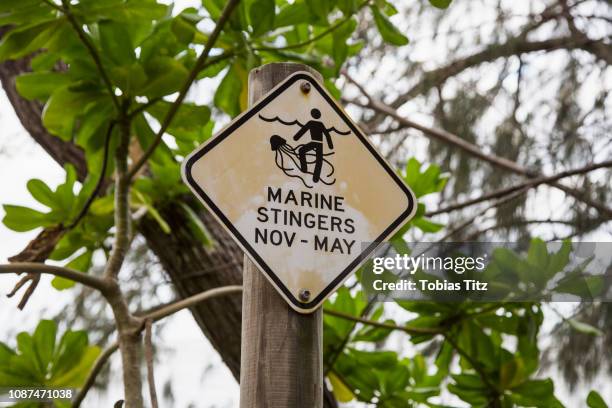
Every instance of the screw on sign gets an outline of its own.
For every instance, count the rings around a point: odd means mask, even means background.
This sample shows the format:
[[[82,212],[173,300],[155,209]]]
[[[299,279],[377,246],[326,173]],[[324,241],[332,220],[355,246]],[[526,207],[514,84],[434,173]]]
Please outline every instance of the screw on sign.
[[[297,72],[285,79],[185,160],[183,171],[184,179],[193,191],[220,221],[288,303],[298,312],[311,313],[365,261],[380,243],[397,231],[415,212],[415,200],[413,194],[321,84],[308,72]]]

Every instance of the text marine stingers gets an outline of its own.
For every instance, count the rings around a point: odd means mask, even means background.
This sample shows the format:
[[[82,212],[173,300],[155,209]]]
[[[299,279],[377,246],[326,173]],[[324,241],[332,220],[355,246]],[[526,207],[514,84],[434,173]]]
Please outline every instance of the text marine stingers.
[[[314,246],[314,250],[332,253],[350,255],[354,249],[355,240],[330,236],[326,233],[349,235],[355,233],[355,223],[353,219],[345,216],[344,198],[340,196],[327,195],[302,191],[296,192],[279,188],[267,187],[267,198],[268,206],[260,206],[257,210],[257,222],[275,226],[302,228],[323,233],[314,233],[311,240],[304,236],[298,236],[298,232],[289,232],[275,228],[255,227],[255,243],[271,244],[277,246],[281,245],[291,247],[296,243],[310,244]],[[281,208],[272,204],[299,206],[300,210]],[[318,213],[317,209],[332,212],[333,214]]]

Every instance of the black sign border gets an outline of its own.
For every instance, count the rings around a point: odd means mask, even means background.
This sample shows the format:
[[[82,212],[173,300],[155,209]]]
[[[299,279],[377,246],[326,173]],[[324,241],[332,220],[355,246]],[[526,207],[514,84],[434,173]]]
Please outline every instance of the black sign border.
[[[298,72],[290,77],[243,114],[196,152],[188,158],[184,166],[184,176],[191,187],[209,207],[249,254],[290,301],[299,309],[310,310],[323,300],[337,286],[366,258],[394,231],[402,225],[412,213],[415,207],[415,198],[413,194],[390,166],[384,161],[380,155],[367,140],[365,135],[352,122],[334,100],[313,77],[306,73]],[[192,175],[192,166],[201,158],[219,144],[252,117],[293,84],[300,80],[309,82],[322,96],[335,111],[397,184],[406,195],[408,199],[408,205],[405,211],[378,237],[364,250],[329,284],[311,302],[305,303],[298,301],[277,276],[202,189],[195,181]]]

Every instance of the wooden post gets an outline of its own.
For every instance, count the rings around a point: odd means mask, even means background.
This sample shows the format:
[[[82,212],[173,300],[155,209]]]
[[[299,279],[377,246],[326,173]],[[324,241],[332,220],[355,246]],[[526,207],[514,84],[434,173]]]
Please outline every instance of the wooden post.
[[[240,408],[319,408],[323,407],[322,322],[322,310],[304,316],[292,310],[271,285],[261,271],[245,255],[244,259],[243,288],[241,362],[240,385]],[[251,106],[267,92],[295,71],[307,71],[314,75],[321,81],[321,75],[309,67],[301,64],[289,63],[272,63],[253,69],[249,75],[249,105]]]

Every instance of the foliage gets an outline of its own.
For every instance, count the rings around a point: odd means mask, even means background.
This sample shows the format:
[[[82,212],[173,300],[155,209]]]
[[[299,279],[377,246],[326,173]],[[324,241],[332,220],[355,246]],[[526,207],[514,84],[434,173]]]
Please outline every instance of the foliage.
[[[4,387],[34,387],[57,388],[77,388],[82,386],[87,376],[100,352],[99,347],[89,345],[86,331],[75,331],[67,330],[58,340],[57,335],[58,328],[55,322],[48,320],[41,320],[33,333],[22,332],[17,335],[16,342],[16,350],[0,342],[0,385]],[[69,406],[68,401],[56,400],[55,404],[59,407]],[[36,407],[40,405],[34,403],[27,406]]]
[[[130,208],[155,220],[164,233],[172,233],[162,211],[165,206],[179,204],[195,236],[207,247],[215,244],[194,210],[178,198],[187,191],[180,181],[180,162],[188,153],[211,136],[217,120],[237,116],[247,106],[247,75],[253,67],[276,61],[304,62],[321,72],[330,91],[339,98],[335,80],[348,59],[357,56],[365,45],[363,37],[356,34],[363,19],[376,28],[376,38],[391,46],[405,46],[410,40],[396,24],[397,7],[385,0],[243,0],[223,30],[206,65],[196,68],[197,55],[211,35],[209,22],[220,20],[225,0],[203,1],[203,9],[188,8],[177,13],[154,0],[83,0],[70,3],[70,14],[82,31],[75,30],[59,2],[33,0],[0,0],[0,24],[13,26],[0,42],[0,61],[34,55],[31,62],[32,72],[20,76],[15,83],[22,97],[44,103],[43,125],[54,136],[74,143],[84,150],[89,174],[78,184],[75,168],[67,165],[65,182],[53,189],[37,178],[28,182],[28,190],[45,211],[5,204],[4,225],[18,232],[59,225],[67,229],[50,257],[73,269],[88,273],[95,252],[108,255],[108,242],[113,238],[114,190],[106,185],[98,192],[98,181],[111,178],[115,170],[113,153],[118,147],[121,131],[133,136],[135,159],[155,142],[156,130],[162,125],[191,71],[197,79],[217,85],[211,103],[183,102],[143,171],[134,180]],[[324,344],[326,375],[339,402],[358,400],[384,407],[438,406],[431,400],[448,391],[472,406],[562,406],[555,396],[552,380],[536,378],[540,352],[536,341],[544,316],[539,303],[475,303],[397,302],[393,304],[373,304],[364,297],[359,281],[354,288],[343,287],[324,307],[328,310],[369,319],[373,326],[330,315],[325,316]],[[42,320],[33,335],[22,333],[17,336],[17,351],[0,343],[0,385],[80,386],[100,350],[88,344],[86,332],[67,331],[56,343],[56,323]],[[567,264],[569,244],[556,253],[548,253],[542,241],[533,240],[526,256],[505,250],[498,251],[486,272],[491,276],[519,278],[538,276],[534,289],[546,286]],[[412,157],[400,173],[420,201],[415,218],[393,237],[394,249],[405,250],[404,234],[414,226],[424,234],[438,232],[445,226],[426,218],[425,196],[442,192],[449,178],[434,164],[426,166]],[[475,141],[472,126],[489,103],[486,99],[459,94],[446,116],[460,118],[467,141]],[[386,339],[399,332],[409,333],[406,339],[417,350],[411,358],[381,348]],[[576,286],[581,270],[556,283],[556,290],[580,295],[600,284],[595,280]],[[463,177],[455,181],[455,192],[466,191],[470,167],[462,158]],[[566,322],[580,332],[598,335],[600,330],[572,318]],[[385,316],[394,307],[410,312],[410,319],[401,323]],[[588,395],[587,405],[594,408],[607,406],[595,390]],[[58,277],[52,283],[58,289],[67,289],[74,283]],[[434,8],[448,8],[452,0],[429,0]]]

